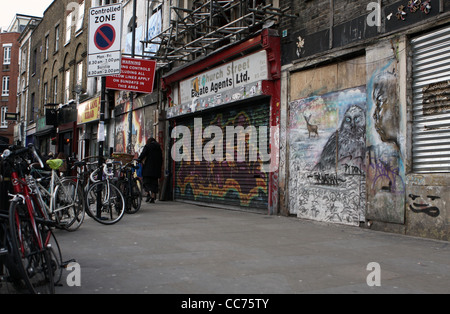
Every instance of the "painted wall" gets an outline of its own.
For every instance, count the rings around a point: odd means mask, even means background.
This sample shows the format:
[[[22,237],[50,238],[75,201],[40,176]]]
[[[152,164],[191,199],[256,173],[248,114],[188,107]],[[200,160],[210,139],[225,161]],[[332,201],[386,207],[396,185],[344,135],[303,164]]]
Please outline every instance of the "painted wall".
[[[304,218],[322,221],[356,225],[365,220],[366,194],[366,169],[365,165],[366,139],[366,98],[364,58],[357,58],[348,61],[296,73],[291,76],[291,97],[302,97],[290,102],[286,138],[289,149],[288,160],[289,179],[288,184],[289,194],[288,201],[289,213]]]
[[[365,87],[356,87],[319,96],[314,96],[292,102],[290,106],[291,112],[289,130],[290,157],[289,168],[291,176],[289,190],[293,192],[290,196],[290,203],[291,213],[295,213],[298,217],[330,222],[358,225],[360,220],[364,221],[365,201],[365,170],[364,160],[365,156],[366,100],[366,94]]]
[[[367,170],[367,190],[368,194],[367,219],[392,223],[404,224],[405,212],[405,155],[406,143],[405,139],[406,129],[406,109],[404,99],[401,95],[400,86],[401,71],[404,67],[405,59],[405,43],[397,41],[385,41],[372,48],[366,50],[367,80]]]
[[[450,240],[450,182],[448,174],[413,174],[411,168],[412,130],[408,123],[411,115],[411,66],[408,60],[408,44],[406,36],[382,41],[366,49],[366,55],[359,58],[304,70],[291,70],[282,81],[290,86],[286,96],[286,123],[281,132],[282,147],[286,147],[280,164],[285,165],[287,193],[284,200],[289,213],[303,218],[329,222],[357,225],[361,222],[369,222],[372,229],[443,240]]]

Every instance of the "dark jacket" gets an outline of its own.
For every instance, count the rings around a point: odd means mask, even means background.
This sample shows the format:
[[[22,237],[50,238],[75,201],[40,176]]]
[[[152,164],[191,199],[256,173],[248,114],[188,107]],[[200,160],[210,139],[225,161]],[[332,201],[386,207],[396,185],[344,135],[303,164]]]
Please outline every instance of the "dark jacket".
[[[138,159],[142,162],[146,157],[142,173],[143,177],[148,177],[159,178],[161,177],[162,159],[162,152],[160,144],[156,142],[154,142],[145,145],[143,150]]]

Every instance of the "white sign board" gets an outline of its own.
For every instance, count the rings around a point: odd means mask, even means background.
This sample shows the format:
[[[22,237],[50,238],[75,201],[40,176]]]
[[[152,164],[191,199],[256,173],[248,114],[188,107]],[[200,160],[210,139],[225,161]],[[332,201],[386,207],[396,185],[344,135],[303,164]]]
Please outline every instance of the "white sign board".
[[[264,50],[226,64],[180,82],[181,104],[187,104],[191,103],[193,99],[214,95],[236,88],[242,87],[252,83],[268,79],[268,73],[267,52]]]
[[[88,77],[116,75],[120,74],[121,68],[121,49],[122,15],[122,8],[121,4],[90,8],[89,12],[89,28],[88,51]]]

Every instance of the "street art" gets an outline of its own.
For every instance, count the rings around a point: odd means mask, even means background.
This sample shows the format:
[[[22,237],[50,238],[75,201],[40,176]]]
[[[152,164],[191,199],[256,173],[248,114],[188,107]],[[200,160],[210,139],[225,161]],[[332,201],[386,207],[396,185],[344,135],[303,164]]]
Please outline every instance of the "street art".
[[[289,206],[290,212],[302,218],[353,225],[359,225],[359,221],[364,220],[366,185],[364,158],[365,154],[366,100],[366,87],[356,87],[319,96],[315,96],[290,102],[290,113],[288,131],[288,139],[290,148],[289,157],[289,189],[290,193]],[[317,137],[309,137],[311,127],[307,124],[317,125]]]
[[[311,133],[313,133],[313,136],[318,136],[318,127],[319,126],[310,124],[309,120],[311,119],[311,114],[307,117],[304,115],[303,115],[305,120],[307,124],[308,134],[309,132],[309,138],[311,137]]]
[[[374,70],[368,82],[367,89],[368,98],[367,107],[367,147],[368,163],[366,171],[367,179],[367,195],[369,205],[367,209],[366,218],[385,222],[404,223],[405,199],[405,169],[402,156],[402,152],[404,145],[404,139],[401,127],[404,118],[401,114],[398,88],[397,65],[395,57],[385,63],[380,63],[380,67]]]
[[[263,162],[259,155],[257,160],[250,160],[248,154],[251,149],[251,145],[259,145],[259,140],[251,142],[247,136],[245,140],[246,159],[238,162],[237,158],[224,158],[220,160],[194,160],[194,150],[191,151],[191,157],[189,161],[184,159],[175,163],[175,194],[176,198],[212,203],[221,203],[243,207],[267,209],[268,203],[268,197],[269,173],[263,172]],[[218,127],[224,133],[227,126],[236,127],[240,126],[244,127],[261,125],[263,119],[268,119],[268,106],[260,104],[244,110],[237,108],[231,109],[225,113],[212,113],[202,115],[203,130],[211,126]],[[191,134],[194,134],[194,119],[189,119],[184,122],[180,122],[177,126],[181,125],[189,128]],[[202,147],[206,147],[209,140],[207,137],[202,139]],[[242,145],[235,140],[234,152],[238,151],[237,145]],[[222,150],[226,152],[226,142]]]
[[[152,112],[154,108],[147,108],[132,111],[131,141],[132,139],[131,148],[131,154],[139,153],[145,145],[146,139],[151,137],[152,127],[148,128],[148,126],[153,124],[152,114],[145,114],[148,112]],[[129,115],[131,113],[126,113],[117,117],[116,116],[115,137],[115,144],[114,148],[115,152],[127,152],[129,144],[128,133],[130,132]]]
[[[439,216],[440,215],[440,211],[438,207],[433,204],[435,200],[437,200],[441,198],[438,196],[426,195],[426,199],[423,197],[419,195],[409,194],[409,198],[411,201],[409,205],[409,209],[414,213],[422,213],[434,218]]]
[[[399,102],[397,90],[397,77],[395,73],[387,71],[385,71],[376,75],[373,82],[373,91],[372,95],[375,106],[373,117],[375,129],[383,142],[394,143],[399,149],[399,143],[398,139],[399,133],[399,113],[398,106]]]

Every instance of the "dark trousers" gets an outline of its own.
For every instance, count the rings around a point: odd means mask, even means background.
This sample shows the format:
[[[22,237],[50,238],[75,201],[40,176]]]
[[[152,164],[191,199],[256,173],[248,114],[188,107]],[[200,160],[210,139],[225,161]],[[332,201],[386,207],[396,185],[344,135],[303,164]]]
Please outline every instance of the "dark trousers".
[[[159,179],[154,177],[150,177],[144,176],[143,179],[144,189],[148,192],[154,193],[157,194],[159,189],[158,188],[158,183]]]

